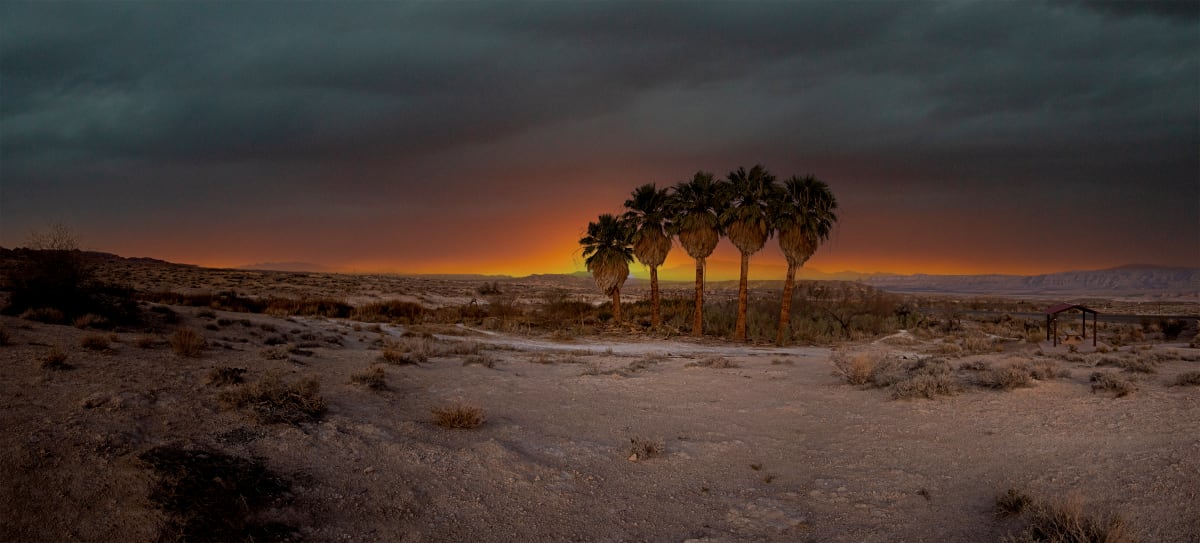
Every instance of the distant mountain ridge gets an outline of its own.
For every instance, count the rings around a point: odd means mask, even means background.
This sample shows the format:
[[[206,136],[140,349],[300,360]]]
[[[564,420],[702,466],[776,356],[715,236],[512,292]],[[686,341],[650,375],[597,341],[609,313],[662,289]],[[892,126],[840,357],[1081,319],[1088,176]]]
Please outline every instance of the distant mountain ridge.
[[[1192,268],[1131,265],[1102,270],[1074,271],[1027,276],[994,274],[980,275],[937,275],[919,274],[909,275],[877,274],[867,275],[859,279],[864,283],[881,289],[906,292],[938,292],[972,294],[1075,295],[1151,295],[1200,298],[1200,268]]]

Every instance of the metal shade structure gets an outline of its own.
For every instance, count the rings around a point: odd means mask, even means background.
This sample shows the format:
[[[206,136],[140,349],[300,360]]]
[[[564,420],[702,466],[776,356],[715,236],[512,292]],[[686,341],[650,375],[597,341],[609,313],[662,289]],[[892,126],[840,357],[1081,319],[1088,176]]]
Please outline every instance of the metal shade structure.
[[[1047,340],[1053,339],[1053,345],[1057,347],[1057,330],[1058,314],[1066,311],[1075,310],[1080,310],[1083,318],[1081,329],[1082,338],[1086,339],[1087,335],[1086,332],[1087,316],[1090,312],[1093,316],[1093,346],[1096,346],[1097,342],[1096,324],[1098,317],[1098,312],[1094,310],[1081,305],[1062,303],[1050,307],[1045,310],[1047,318]]]

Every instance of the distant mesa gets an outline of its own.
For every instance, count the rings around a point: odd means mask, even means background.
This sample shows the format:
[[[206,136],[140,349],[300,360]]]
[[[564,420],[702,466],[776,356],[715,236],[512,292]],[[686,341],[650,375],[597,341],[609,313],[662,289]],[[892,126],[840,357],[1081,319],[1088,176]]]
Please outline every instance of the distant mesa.
[[[332,268],[321,264],[307,262],[265,262],[238,266],[235,269],[265,271],[300,272],[310,272],[325,273],[337,271]]]

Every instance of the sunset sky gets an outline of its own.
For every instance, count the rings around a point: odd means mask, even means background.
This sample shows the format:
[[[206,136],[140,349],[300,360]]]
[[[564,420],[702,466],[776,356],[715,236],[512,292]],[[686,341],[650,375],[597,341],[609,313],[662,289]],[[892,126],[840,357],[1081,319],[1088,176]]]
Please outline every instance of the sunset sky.
[[[672,185],[703,169],[720,175],[761,162],[780,178],[809,172],[828,182],[841,204],[840,224],[807,267],[827,272],[1037,273],[1138,264],[1200,266],[1200,3],[1194,2],[605,2],[30,2],[0,1],[0,247],[22,246],[32,231],[56,220],[77,230],[83,248],[220,267],[269,262],[304,262],[334,270],[528,275],[583,270],[577,240],[599,213],[616,212],[635,185]],[[783,260],[774,241],[751,262],[761,278],[780,271]],[[665,266],[675,278],[688,278],[692,262],[677,245]],[[713,277],[726,276],[738,253],[722,240]]]

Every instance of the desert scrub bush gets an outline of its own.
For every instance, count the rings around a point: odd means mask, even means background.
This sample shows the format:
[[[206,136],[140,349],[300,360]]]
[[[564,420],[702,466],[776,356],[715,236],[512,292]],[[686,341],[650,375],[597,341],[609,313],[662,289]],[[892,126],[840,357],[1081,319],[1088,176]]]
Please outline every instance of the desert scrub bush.
[[[1200,371],[1190,371],[1177,375],[1172,384],[1175,386],[1200,386]]]
[[[861,385],[876,384],[876,378],[886,372],[893,370],[896,365],[894,361],[890,359],[882,351],[861,351],[853,353],[835,352],[831,358],[834,368],[834,375],[841,377],[844,382],[853,385]]]
[[[448,406],[431,409],[434,424],[447,428],[460,429],[473,429],[482,425],[486,421],[484,411],[478,407],[465,404],[455,404]]]
[[[88,313],[73,320],[72,325],[77,328],[83,329],[90,328],[101,329],[106,330],[112,328],[112,323],[107,318],[92,313]]]
[[[983,353],[996,351],[1000,345],[993,337],[969,336],[963,340],[962,349],[969,353]]]
[[[656,440],[638,436],[630,437],[629,460],[634,462],[651,458],[662,454],[665,449],[665,443],[661,440]]]
[[[103,351],[109,348],[109,340],[106,336],[98,334],[86,334],[80,340],[80,346],[86,350],[97,351]]]
[[[244,382],[243,376],[246,372],[246,368],[228,367],[213,367],[208,373],[206,377],[206,384],[218,387],[229,385],[240,384]]]
[[[25,311],[20,314],[20,318],[46,324],[63,324],[66,320],[65,314],[61,311],[54,308],[41,307],[39,308],[32,308]]]
[[[386,341],[380,355],[380,360],[389,364],[402,365],[414,365],[426,362],[428,357],[425,351],[421,351],[407,350],[404,346]]]
[[[944,340],[934,345],[933,350],[935,354],[950,356],[951,355],[957,355],[963,353],[964,349],[958,343],[944,339]]]
[[[1010,487],[1004,494],[997,496],[994,507],[995,514],[997,518],[1005,518],[1017,516],[1023,513],[1032,505],[1033,501],[1030,496],[1014,487]]]
[[[949,396],[954,395],[962,391],[962,385],[950,374],[919,374],[896,382],[892,386],[892,398],[897,399],[909,399],[920,398],[933,399],[939,396]]]
[[[44,369],[59,370],[71,369],[71,365],[67,364],[68,354],[56,345],[40,358],[40,367]]]
[[[199,357],[206,344],[204,337],[199,333],[191,329],[185,328],[180,328],[169,338],[169,343],[174,353],[180,356],[191,357]]]
[[[1136,543],[1138,539],[1125,519],[1119,514],[1101,515],[1087,512],[1079,498],[1072,497],[1056,502],[1048,502],[1041,500],[1032,500],[1027,497],[1021,509],[1021,513],[1027,513],[1029,518],[1025,527],[1017,534],[1003,538],[1002,541],[1013,543]]]
[[[282,523],[266,521],[263,514],[286,505],[290,499],[290,482],[267,468],[260,459],[247,459],[228,455],[217,450],[200,448],[192,449],[177,445],[164,445],[141,453],[137,458],[156,473],[157,478],[149,496],[150,502],[166,515],[157,540],[165,542],[203,541],[288,541],[295,535],[296,529]]]
[[[493,357],[485,353],[471,355],[466,357],[463,362],[462,366],[479,365],[490,369],[495,367],[496,359]]]
[[[737,363],[724,357],[717,356],[715,357],[707,357],[700,360],[685,364],[685,367],[700,367],[721,369],[734,368],[740,367]]]
[[[285,383],[278,374],[269,373],[254,383],[244,385],[222,393],[218,398],[223,408],[230,409],[247,409],[258,422],[266,424],[280,422],[295,424],[302,422],[319,420],[328,408],[320,392],[319,381],[314,377],[303,378],[292,383]]]
[[[1110,373],[1100,372],[1093,372],[1088,380],[1092,383],[1091,387],[1092,393],[1101,392],[1106,392],[1113,393],[1115,397],[1124,397],[1136,391],[1137,389],[1136,385],[1129,381],[1116,376]]]
[[[287,345],[273,345],[264,348],[259,351],[259,357],[269,360],[286,360],[289,356],[289,350]]]
[[[405,301],[392,300],[371,303],[354,309],[349,317],[355,320],[367,322],[387,322],[407,324],[415,324],[421,322],[426,310],[419,304]]]
[[[1000,390],[1012,390],[1017,388],[1031,386],[1032,379],[1029,372],[1016,362],[999,367],[991,367],[978,373],[974,381],[977,386]]]
[[[373,390],[386,390],[388,387],[386,381],[386,373],[382,367],[374,366],[360,372],[357,372],[351,375],[351,382],[357,384],[363,385]]]

